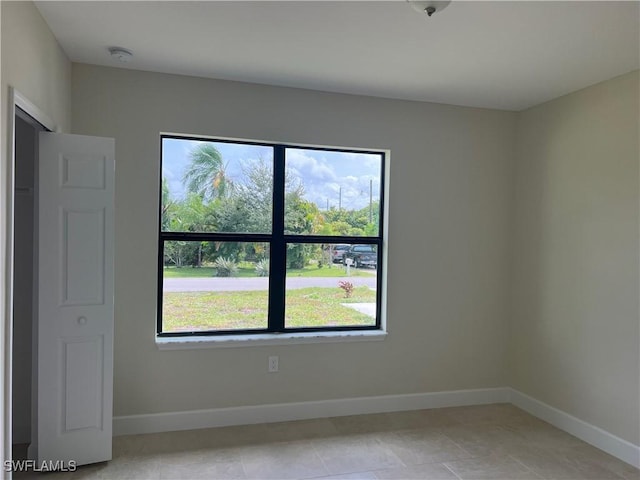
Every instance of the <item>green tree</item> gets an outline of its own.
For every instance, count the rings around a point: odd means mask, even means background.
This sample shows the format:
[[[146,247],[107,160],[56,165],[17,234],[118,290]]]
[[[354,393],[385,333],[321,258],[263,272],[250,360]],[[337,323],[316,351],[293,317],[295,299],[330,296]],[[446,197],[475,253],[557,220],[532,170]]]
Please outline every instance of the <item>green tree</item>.
[[[200,145],[191,151],[189,155],[190,163],[183,176],[183,183],[189,192],[199,194],[206,201],[224,197],[229,194],[233,184],[226,174],[226,165],[223,160],[221,153],[213,144],[206,143]]]
[[[242,168],[244,181],[235,184],[232,192],[227,197],[215,199],[211,204],[211,213],[218,232],[258,233],[267,233],[271,231],[272,217],[273,173],[271,167],[264,160],[260,159],[246,164]]]
[[[323,214],[324,220],[321,233],[330,235],[369,236],[374,236],[378,234],[379,214],[379,202],[376,201],[371,204],[371,212],[369,206],[363,208],[359,210],[349,210],[332,208]]]
[[[169,230],[175,204],[171,197],[168,181],[163,176],[161,188],[162,189],[161,210],[161,229],[165,231]]]
[[[317,233],[321,227],[321,216],[316,204],[308,201],[303,198],[304,191],[301,186],[297,188],[288,189],[285,194],[285,232],[289,234],[310,234]],[[287,258],[286,260],[287,268],[296,269],[304,268],[314,256],[318,257],[322,254],[318,246],[313,244],[287,244]]]
[[[182,200],[170,200],[165,203],[165,189],[168,196],[168,187],[166,190],[163,183],[163,227],[164,231],[181,232],[202,232],[211,231],[213,227],[210,210],[199,194],[188,193],[186,198]],[[167,241],[165,245],[165,262],[180,267],[189,265],[195,267],[201,267],[203,258],[203,242]],[[164,204],[168,206],[165,212]]]

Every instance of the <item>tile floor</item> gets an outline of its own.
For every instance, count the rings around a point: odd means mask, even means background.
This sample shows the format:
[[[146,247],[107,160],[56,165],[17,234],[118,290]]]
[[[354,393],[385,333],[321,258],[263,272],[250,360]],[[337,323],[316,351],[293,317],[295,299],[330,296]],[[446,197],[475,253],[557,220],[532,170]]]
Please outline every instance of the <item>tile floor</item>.
[[[40,474],[14,474],[15,479],[65,480],[88,479],[342,479],[430,479],[453,480],[489,479],[498,480],[547,479],[640,480],[640,471],[507,403],[481,406],[448,408],[244,426],[114,437],[114,458],[111,462],[81,467],[75,472]]]

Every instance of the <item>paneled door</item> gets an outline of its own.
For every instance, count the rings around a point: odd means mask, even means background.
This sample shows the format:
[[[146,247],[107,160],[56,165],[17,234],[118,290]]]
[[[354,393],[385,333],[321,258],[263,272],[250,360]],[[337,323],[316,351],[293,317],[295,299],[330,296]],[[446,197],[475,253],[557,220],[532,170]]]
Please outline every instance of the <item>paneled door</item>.
[[[37,343],[36,400],[32,451],[38,462],[74,461],[80,465],[110,460],[112,456],[113,340],[114,309],[113,300],[114,268],[113,264],[115,143],[114,139],[40,132],[39,144],[37,248],[38,280],[38,318],[34,334]]]

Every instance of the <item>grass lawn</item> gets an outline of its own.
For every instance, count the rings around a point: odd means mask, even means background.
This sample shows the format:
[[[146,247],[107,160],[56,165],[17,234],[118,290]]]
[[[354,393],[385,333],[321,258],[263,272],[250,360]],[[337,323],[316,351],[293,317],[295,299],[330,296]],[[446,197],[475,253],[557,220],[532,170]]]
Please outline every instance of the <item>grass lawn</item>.
[[[165,332],[267,328],[267,291],[235,291],[233,292],[166,292],[163,297],[163,323]],[[348,299],[344,297],[344,292],[339,288],[325,288],[315,287],[288,291],[287,296],[285,326],[292,327],[340,326],[357,325],[374,325],[374,319],[351,308],[343,306],[340,303],[375,303],[377,293],[365,286],[354,288],[352,297]]]
[[[309,266],[302,269],[292,269],[287,271],[287,276],[306,277],[342,277],[346,276],[345,267],[341,265],[335,264],[331,268],[327,267],[319,268],[315,266]],[[173,267],[164,267],[164,278],[191,278],[214,277],[216,272],[214,267],[202,267],[198,268],[188,267],[177,268]],[[253,267],[239,267],[236,277],[257,277]],[[372,270],[351,268],[350,276],[373,276],[374,274]]]

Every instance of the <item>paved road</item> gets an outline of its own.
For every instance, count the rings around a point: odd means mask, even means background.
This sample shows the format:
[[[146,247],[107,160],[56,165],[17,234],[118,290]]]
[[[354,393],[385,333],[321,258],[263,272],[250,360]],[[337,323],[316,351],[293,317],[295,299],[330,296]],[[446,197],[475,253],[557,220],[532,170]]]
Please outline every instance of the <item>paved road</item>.
[[[268,278],[255,277],[243,278],[228,278],[207,277],[203,278],[170,278],[164,279],[163,291],[168,292],[190,292],[213,291],[237,291],[260,290],[267,290],[268,286]],[[376,287],[376,276],[359,277],[288,277],[286,285],[288,289],[297,289],[311,287],[337,287],[340,280],[348,280],[356,286],[360,286],[365,285],[374,288]]]

